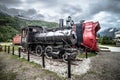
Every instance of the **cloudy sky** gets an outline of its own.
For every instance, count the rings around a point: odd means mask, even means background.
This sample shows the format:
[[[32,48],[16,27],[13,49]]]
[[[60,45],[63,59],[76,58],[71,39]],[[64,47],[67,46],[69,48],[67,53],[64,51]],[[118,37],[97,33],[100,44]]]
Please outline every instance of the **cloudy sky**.
[[[94,21],[99,21],[101,25],[103,28],[114,27],[120,27],[120,0],[0,0],[0,10],[9,14],[13,15],[20,15],[20,16],[32,19],[41,20],[49,21],[54,22],[58,22],[59,17],[60,18],[62,18],[66,19],[68,15],[72,16],[73,20],[75,20],[75,22],[79,22],[82,19]]]

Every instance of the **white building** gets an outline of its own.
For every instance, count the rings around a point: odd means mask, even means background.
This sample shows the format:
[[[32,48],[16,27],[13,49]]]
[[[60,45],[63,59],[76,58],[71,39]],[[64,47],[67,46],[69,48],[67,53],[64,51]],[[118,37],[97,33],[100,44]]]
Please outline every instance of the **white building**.
[[[115,37],[116,39],[120,39],[120,30],[116,32],[115,33]]]
[[[116,32],[115,31],[115,36],[116,46],[120,46],[120,30]]]

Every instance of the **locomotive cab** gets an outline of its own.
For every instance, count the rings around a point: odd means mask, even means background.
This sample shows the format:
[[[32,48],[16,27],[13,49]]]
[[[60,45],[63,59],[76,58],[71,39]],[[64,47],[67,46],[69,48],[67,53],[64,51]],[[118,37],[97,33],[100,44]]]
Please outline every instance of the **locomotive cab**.
[[[30,26],[23,28],[21,34],[22,32],[21,37],[21,46],[22,46],[27,49],[28,47],[29,49],[30,44],[34,43],[35,42],[34,37],[35,33],[41,32],[43,29],[41,26]]]
[[[28,39],[27,40],[28,36],[28,29],[27,28],[23,28],[22,30],[21,39],[21,46],[25,47],[23,48],[27,47]]]

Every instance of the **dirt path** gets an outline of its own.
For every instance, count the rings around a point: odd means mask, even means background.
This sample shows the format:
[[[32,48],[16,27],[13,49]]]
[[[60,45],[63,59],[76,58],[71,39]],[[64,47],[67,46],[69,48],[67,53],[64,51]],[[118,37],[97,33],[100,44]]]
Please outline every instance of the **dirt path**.
[[[91,58],[91,63],[92,61],[91,65],[91,69],[88,71],[89,72],[81,76],[76,76],[75,80],[120,80],[120,53],[117,53],[113,52],[115,53],[111,52],[101,52],[100,54],[93,58]]]

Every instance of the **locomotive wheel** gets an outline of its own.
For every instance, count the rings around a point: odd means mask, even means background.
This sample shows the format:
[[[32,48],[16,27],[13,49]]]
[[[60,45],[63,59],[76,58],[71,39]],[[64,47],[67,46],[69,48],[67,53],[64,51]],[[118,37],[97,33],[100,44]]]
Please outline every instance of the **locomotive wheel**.
[[[38,45],[36,47],[36,54],[40,55],[41,57],[42,53],[42,46]]]
[[[47,46],[45,49],[45,56],[48,58],[52,58],[52,52],[53,50],[51,46]]]
[[[65,54],[61,57],[63,57],[63,61],[66,62],[68,61],[68,54]],[[76,56],[77,55],[70,55],[69,59],[71,60],[75,60]]]
[[[68,55],[67,54],[63,54],[62,58],[63,56],[63,61],[66,62],[67,62]]]

